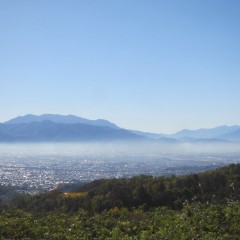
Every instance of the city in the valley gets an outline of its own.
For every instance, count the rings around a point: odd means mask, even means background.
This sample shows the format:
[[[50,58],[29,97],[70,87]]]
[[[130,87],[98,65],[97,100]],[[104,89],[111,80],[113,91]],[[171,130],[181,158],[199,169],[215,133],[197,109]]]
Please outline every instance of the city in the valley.
[[[52,146],[41,144],[34,144],[29,146],[23,145],[12,146],[1,145],[0,166],[0,180],[1,184],[15,187],[17,190],[31,192],[31,193],[46,191],[57,188],[60,185],[72,183],[87,182],[97,179],[108,178],[126,178],[140,174],[156,176],[180,175],[199,172],[212,169],[232,163],[236,163],[240,162],[240,153],[234,149],[223,152],[221,151],[210,151],[202,152],[185,150],[180,152],[168,147],[151,147],[149,153],[145,147],[143,151],[140,146],[129,146],[125,145],[120,147],[109,145],[105,146],[103,145],[97,146],[93,144],[86,145],[56,144]]]

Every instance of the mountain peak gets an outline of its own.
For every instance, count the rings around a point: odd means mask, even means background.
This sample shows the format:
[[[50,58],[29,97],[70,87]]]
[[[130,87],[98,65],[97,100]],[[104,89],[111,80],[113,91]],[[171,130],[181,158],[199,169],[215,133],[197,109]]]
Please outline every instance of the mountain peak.
[[[100,119],[95,120],[91,120],[73,115],[68,115],[48,114],[43,114],[38,116],[36,115],[28,114],[26,115],[17,117],[6,122],[4,123],[7,124],[16,124],[27,123],[36,122],[51,121],[56,123],[71,124],[79,123],[96,126],[100,126],[109,127],[117,129],[119,129],[119,127],[113,123],[109,122],[108,120]]]

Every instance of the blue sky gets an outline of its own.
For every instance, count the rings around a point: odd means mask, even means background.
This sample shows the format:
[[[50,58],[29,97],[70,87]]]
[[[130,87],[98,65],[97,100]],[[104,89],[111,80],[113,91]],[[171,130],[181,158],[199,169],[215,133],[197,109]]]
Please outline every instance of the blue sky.
[[[171,133],[184,128],[194,129],[204,127],[212,127],[225,124],[229,125],[240,124],[240,4],[238,0],[165,1],[157,0],[84,0],[43,0],[39,1],[27,0],[0,0],[0,123],[19,115],[51,113],[76,115],[91,119],[103,118],[111,121],[122,127],[146,131]]]

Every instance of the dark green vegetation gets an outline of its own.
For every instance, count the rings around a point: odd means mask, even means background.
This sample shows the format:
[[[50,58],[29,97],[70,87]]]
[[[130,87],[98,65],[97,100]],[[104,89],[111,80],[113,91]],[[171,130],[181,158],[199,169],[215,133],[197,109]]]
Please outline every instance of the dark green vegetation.
[[[128,179],[99,180],[79,187],[75,193],[63,194],[60,190],[55,190],[48,193],[33,196],[27,195],[20,195],[12,200],[8,205],[2,204],[2,211],[0,219],[0,233],[1,239],[114,239],[240,239],[240,165],[232,165],[219,169],[203,173],[177,177],[160,177],[140,176]]]
[[[146,212],[142,210],[138,209],[130,211],[126,209],[114,209],[90,216],[86,210],[81,210],[71,215],[58,212],[40,213],[37,216],[29,212],[17,210],[18,211],[4,212],[0,217],[0,231],[1,239],[84,239],[103,239],[101,240],[110,239],[140,239],[144,240],[155,239],[167,239],[171,240],[176,239],[202,239],[211,240],[222,239],[230,240],[239,239],[240,233],[239,220],[240,222],[240,206],[239,202],[222,205],[199,205],[185,206],[181,211],[171,210],[164,207],[151,210]]]

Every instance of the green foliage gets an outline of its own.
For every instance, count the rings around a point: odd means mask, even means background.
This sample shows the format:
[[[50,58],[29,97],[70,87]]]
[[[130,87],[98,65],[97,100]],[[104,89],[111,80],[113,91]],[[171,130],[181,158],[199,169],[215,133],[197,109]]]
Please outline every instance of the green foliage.
[[[0,239],[75,239],[92,240],[109,239],[116,240],[120,239],[143,240],[169,239],[198,240],[203,239],[232,240],[239,239],[240,233],[240,165],[231,165],[224,168],[199,174],[193,174],[185,176],[160,177],[140,176],[129,179],[98,180],[82,186],[74,193],[65,194],[58,190],[51,191],[47,193],[33,196],[27,194],[19,195],[7,206],[1,203],[2,209],[0,216]]]
[[[181,210],[173,210],[163,207],[155,208],[150,211],[145,211],[138,209],[130,211],[124,208],[122,209],[115,208],[101,213],[90,216],[87,211],[81,210],[71,215],[59,213],[48,213],[36,215],[23,211],[11,211],[3,212],[0,216],[0,233],[1,239],[95,239],[115,239],[137,239],[144,240],[167,239],[171,240],[178,239],[204,239],[208,240],[217,239],[222,240],[239,239],[240,233],[240,202],[231,202],[223,205],[217,204],[205,205],[201,204],[195,205],[187,205]]]

